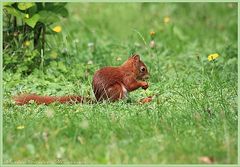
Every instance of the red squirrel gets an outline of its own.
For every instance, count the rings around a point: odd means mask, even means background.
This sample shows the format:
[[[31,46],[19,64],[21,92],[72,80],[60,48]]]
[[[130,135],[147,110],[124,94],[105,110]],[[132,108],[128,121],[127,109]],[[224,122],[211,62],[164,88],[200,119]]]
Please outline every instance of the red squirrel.
[[[102,68],[95,73],[93,79],[92,85],[95,97],[97,101],[108,100],[111,102],[126,98],[127,93],[135,90],[139,88],[148,89],[148,83],[144,80],[149,78],[148,71],[146,65],[140,60],[140,56],[136,54],[132,56],[120,66],[116,67],[106,67]],[[41,96],[34,94],[24,94],[19,96],[14,97],[16,104],[21,105],[29,103],[29,101],[33,101],[39,104],[49,104],[54,102],[67,103],[74,103],[93,102],[93,99],[80,96],[63,96],[59,97],[51,96]]]

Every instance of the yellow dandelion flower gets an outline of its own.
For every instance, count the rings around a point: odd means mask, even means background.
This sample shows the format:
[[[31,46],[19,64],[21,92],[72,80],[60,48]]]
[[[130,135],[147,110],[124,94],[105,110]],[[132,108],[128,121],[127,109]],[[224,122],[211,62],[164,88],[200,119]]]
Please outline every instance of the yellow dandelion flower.
[[[153,31],[151,31],[150,34],[152,36],[154,36],[156,33]]]
[[[16,129],[20,130],[25,128],[25,126],[24,125],[20,125],[16,127],[18,128]]]
[[[208,55],[208,61],[211,61],[217,59],[219,56],[219,54],[215,53],[213,54]]]
[[[52,29],[53,31],[58,33],[62,31],[62,30],[61,26],[56,26]]]
[[[30,46],[31,42],[30,44],[30,41],[25,41],[24,44],[26,46]]]
[[[166,16],[165,16],[163,20],[165,24],[169,23],[170,21],[170,17]]]
[[[25,18],[29,18],[29,14],[27,14],[26,13]]]

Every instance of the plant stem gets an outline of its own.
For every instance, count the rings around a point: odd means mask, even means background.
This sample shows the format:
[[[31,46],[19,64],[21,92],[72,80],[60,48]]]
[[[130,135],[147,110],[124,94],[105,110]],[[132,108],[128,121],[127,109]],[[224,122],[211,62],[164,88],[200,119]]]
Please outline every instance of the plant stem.
[[[13,18],[13,32],[16,32],[17,30],[17,19],[15,15]]]
[[[37,24],[34,29],[34,49],[38,49],[39,47],[39,39],[41,32],[42,28],[42,24],[41,23],[37,23]]]
[[[42,49],[44,55],[45,49],[45,40],[46,28],[44,24],[42,26]]]

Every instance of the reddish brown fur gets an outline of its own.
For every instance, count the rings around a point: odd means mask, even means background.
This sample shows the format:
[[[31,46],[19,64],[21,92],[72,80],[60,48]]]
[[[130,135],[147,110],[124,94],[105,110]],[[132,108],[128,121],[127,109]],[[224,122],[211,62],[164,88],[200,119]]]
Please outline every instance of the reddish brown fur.
[[[126,96],[124,96],[123,87],[125,88],[127,92],[130,92],[135,90],[142,86],[143,90],[148,88],[148,83],[143,81],[139,81],[137,80],[142,80],[148,77],[148,73],[147,68],[138,55],[134,55],[128,59],[124,64],[118,67],[105,67],[97,71],[94,76],[93,81],[93,88],[95,96],[98,101],[107,99],[111,101],[115,101],[121,99],[122,99]],[[140,72],[140,68],[144,67],[146,71]]]
[[[125,63],[118,67],[105,67],[97,71],[94,75],[92,84],[95,96],[97,101],[106,100],[114,101],[119,100],[125,98],[127,92],[133,91],[141,87],[144,89],[148,89],[148,83],[144,81],[138,81],[143,80],[148,77],[148,73],[147,68],[138,55],[134,55],[128,59]],[[91,98],[87,98],[79,96],[64,96],[60,97],[50,96],[41,96],[34,94],[23,95],[14,97],[16,104],[21,105],[29,103],[30,101],[34,101],[38,104],[49,104],[54,102],[67,103],[75,103],[92,102]]]
[[[33,94],[24,94],[26,95],[22,95],[14,97],[15,103],[19,105],[23,105],[29,103],[31,101],[33,101],[38,104],[49,104],[54,102],[67,103],[73,104],[74,103],[78,103],[89,102],[90,100],[91,99],[80,97],[82,96],[63,96],[59,97],[51,96],[41,96]]]

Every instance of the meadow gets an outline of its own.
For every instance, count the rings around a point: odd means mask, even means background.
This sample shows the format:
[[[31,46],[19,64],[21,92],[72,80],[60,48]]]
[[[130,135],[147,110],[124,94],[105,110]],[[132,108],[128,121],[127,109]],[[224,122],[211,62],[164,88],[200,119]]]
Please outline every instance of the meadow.
[[[180,164],[216,163],[227,164],[237,163],[237,8],[237,3],[101,3],[68,3],[69,17],[63,19],[58,23],[62,28],[61,32],[46,36],[46,49],[41,63],[37,64],[27,72],[24,62],[18,61],[18,68],[9,68],[7,50],[3,50],[3,96],[3,162],[7,164],[42,164],[62,163],[67,164]],[[93,75],[96,70],[105,66],[119,66],[133,53],[138,53],[147,66],[150,72],[149,87],[146,91],[141,89],[130,93],[128,99],[114,103],[80,104],[69,105],[56,103],[48,105],[37,105],[33,103],[21,106],[15,105],[12,100],[12,96],[23,93],[36,93],[42,95],[80,95],[94,97],[91,85]],[[138,100],[153,95],[153,99],[150,103],[142,104]],[[208,60],[208,56],[215,53],[219,55],[215,60]],[[31,45],[23,48],[31,52]],[[14,54],[19,54],[17,50],[22,48],[15,48]]]

